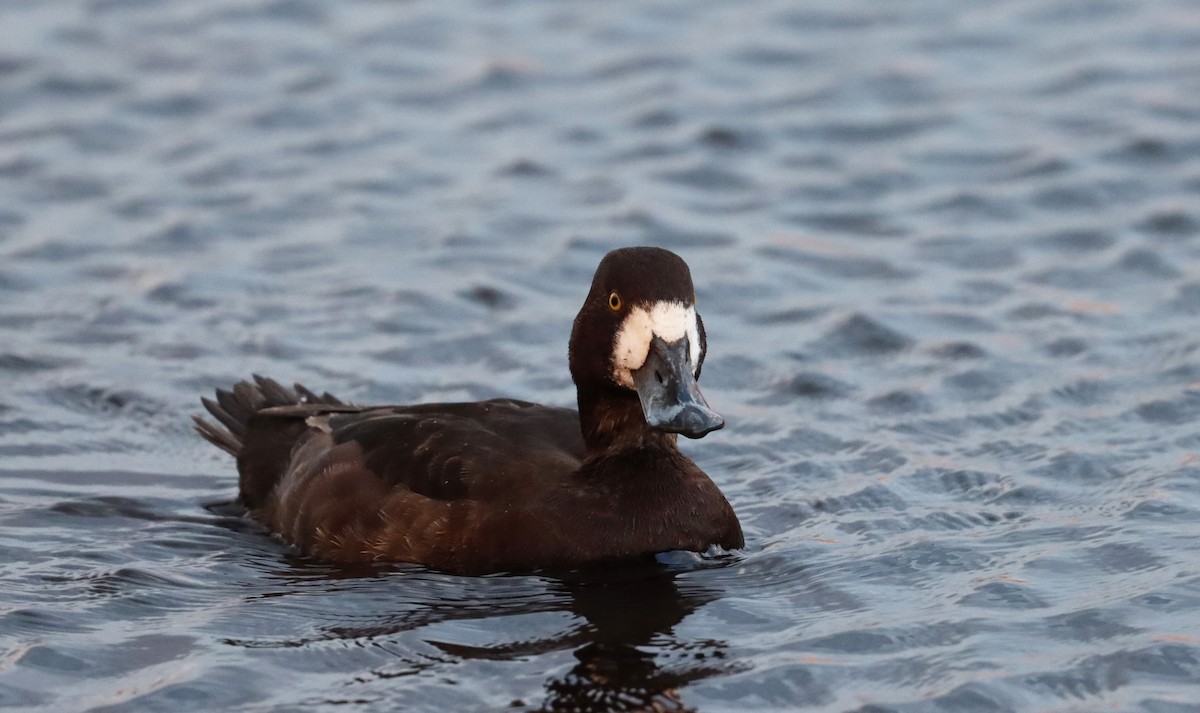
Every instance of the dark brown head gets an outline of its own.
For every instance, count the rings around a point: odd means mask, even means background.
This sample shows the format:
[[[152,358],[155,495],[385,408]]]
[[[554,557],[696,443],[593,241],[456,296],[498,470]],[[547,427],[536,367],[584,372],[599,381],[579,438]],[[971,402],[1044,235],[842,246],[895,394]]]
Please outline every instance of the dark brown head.
[[[667,250],[650,247],[616,249],[605,256],[596,271],[590,291],[574,323],[569,351],[571,372],[580,394],[582,412],[586,398],[639,399],[646,425],[656,430],[698,438],[725,425],[722,418],[709,408],[697,385],[706,351],[705,331],[695,308],[695,294],[688,265],[678,256]]]

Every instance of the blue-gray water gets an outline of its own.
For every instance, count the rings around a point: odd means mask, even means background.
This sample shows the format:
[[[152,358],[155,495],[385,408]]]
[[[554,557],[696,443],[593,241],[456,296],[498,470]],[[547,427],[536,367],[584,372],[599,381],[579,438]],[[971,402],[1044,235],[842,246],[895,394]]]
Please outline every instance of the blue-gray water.
[[[0,708],[17,711],[465,711],[513,708],[883,711],[1197,711],[1200,695],[1200,2],[1173,0],[477,2],[188,0],[4,0],[0,5]],[[729,427],[685,448],[725,490],[744,522],[749,547],[731,563],[678,560],[665,569],[575,580],[536,576],[461,578],[409,568],[349,571],[305,562],[237,513],[233,463],[189,431],[198,396],[256,371],[364,402],[474,399],[500,395],[571,405],[565,339],[598,258],[612,246],[648,243],[675,249],[691,263],[710,340],[703,387]]]

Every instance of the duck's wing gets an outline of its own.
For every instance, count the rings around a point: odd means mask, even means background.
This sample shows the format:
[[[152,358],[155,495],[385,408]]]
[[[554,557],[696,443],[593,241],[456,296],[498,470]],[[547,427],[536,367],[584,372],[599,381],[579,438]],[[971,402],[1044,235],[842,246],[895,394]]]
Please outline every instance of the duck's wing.
[[[337,412],[307,421],[321,430],[327,429],[332,447],[354,446],[363,467],[390,487],[402,487],[430,498],[445,500],[467,499],[486,502],[504,498],[535,484],[562,479],[577,469],[585,453],[576,411],[505,399],[480,402],[381,407],[353,412]]]
[[[420,563],[446,571],[481,572],[510,568],[514,552],[541,561],[540,548],[562,546],[545,534],[543,499],[571,478],[580,465],[583,447],[575,412],[518,402],[497,401],[472,404],[443,404],[415,407],[384,407],[287,418],[307,426],[293,450],[285,473],[254,515],[305,551],[327,560],[382,560]],[[244,484],[247,473],[239,459]]]

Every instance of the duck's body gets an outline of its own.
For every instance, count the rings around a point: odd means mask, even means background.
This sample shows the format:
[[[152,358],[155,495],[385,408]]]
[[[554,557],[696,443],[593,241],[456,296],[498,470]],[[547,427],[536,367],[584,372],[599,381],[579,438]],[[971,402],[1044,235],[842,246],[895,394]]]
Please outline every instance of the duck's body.
[[[572,567],[595,561],[637,557],[669,550],[701,551],[714,544],[730,549],[743,547],[743,535],[734,512],[715,484],[676,447],[676,431],[696,437],[722,425],[694,388],[704,351],[703,328],[694,312],[690,276],[679,258],[663,250],[643,248],[612,252],[602,264],[572,333],[571,358],[581,412],[511,400],[407,406],[357,407],[298,387],[291,391],[267,379],[243,382],[204,405],[226,428],[197,419],[200,434],[237,457],[241,498],[254,517],[306,553],[330,561],[380,560],[418,563],[449,572],[474,573]],[[668,296],[651,299],[664,290],[658,279],[667,267]],[[666,323],[680,314],[693,321],[682,326]],[[666,318],[653,304],[674,304]],[[610,287],[615,279],[626,298]],[[603,358],[591,359],[593,345]]]

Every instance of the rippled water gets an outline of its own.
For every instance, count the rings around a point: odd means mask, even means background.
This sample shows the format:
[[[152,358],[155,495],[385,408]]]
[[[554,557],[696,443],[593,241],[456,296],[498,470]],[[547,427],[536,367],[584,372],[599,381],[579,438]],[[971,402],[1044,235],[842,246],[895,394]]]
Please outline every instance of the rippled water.
[[[634,709],[890,711],[1197,711],[1200,677],[1200,3],[1180,0],[612,2],[608,3],[183,0],[4,0],[0,23],[0,707],[33,711]],[[505,395],[563,405],[574,403],[564,346],[596,261],[611,246],[646,243],[671,247],[691,262],[711,343],[704,392],[730,425],[686,449],[721,484],[743,519],[749,547],[732,565],[676,557],[661,569],[561,576],[452,577],[411,568],[345,570],[298,559],[237,512],[233,463],[189,432],[198,395],[257,371],[365,402],[468,399]]]

